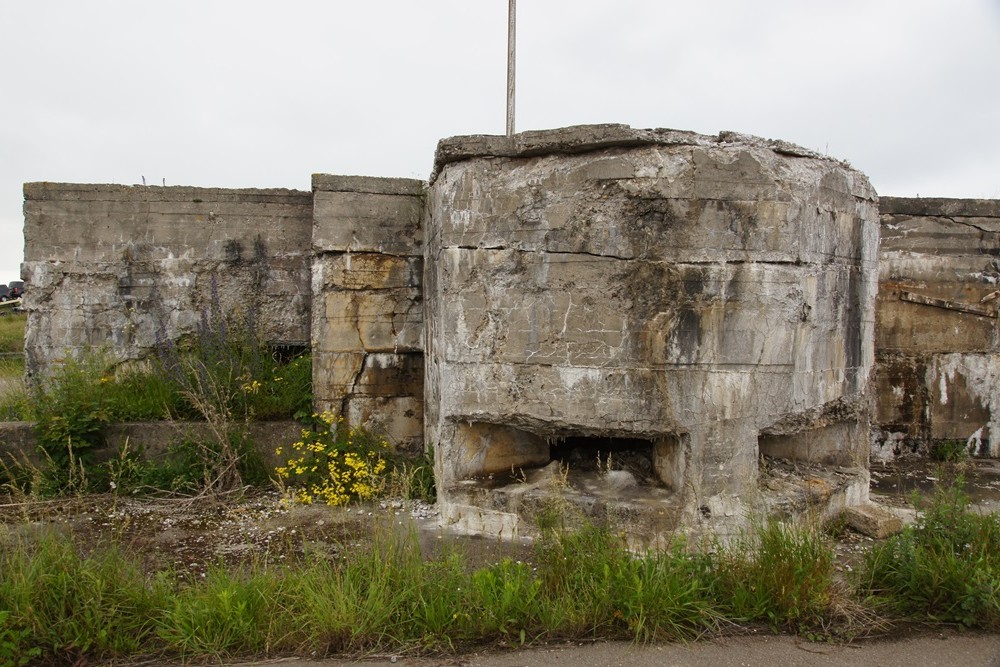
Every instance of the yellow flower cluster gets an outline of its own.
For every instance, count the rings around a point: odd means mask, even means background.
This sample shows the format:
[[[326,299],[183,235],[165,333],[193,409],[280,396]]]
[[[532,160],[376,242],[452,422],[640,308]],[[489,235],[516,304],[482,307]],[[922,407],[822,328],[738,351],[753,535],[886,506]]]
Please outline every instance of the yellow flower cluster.
[[[379,452],[389,446],[384,440],[376,439],[358,427],[347,428],[343,420],[328,412],[313,415],[317,425],[316,431],[304,429],[299,440],[290,445],[291,453],[285,464],[276,468],[277,478],[290,487],[292,501],[303,504],[321,502],[331,505],[343,505],[354,499],[369,500],[378,496],[384,490],[387,464]],[[278,447],[275,454],[282,456],[285,448]]]
[[[241,385],[241,389],[242,389],[244,393],[249,394],[255,395],[261,390],[262,384],[256,379],[249,382],[246,382]]]

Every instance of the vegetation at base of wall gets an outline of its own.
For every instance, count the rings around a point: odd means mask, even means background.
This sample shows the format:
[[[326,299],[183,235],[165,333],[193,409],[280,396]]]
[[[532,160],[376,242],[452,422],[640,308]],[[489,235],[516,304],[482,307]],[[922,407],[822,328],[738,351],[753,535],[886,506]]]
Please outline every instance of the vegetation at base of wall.
[[[980,514],[970,511],[963,481],[960,477],[952,482],[939,485],[930,501],[915,500],[919,513],[917,522],[867,553],[859,584],[860,589],[875,602],[888,608],[891,612],[922,621],[952,623],[1000,631],[1000,517],[995,514]]]
[[[0,665],[18,665],[22,655],[64,663],[154,656],[192,660],[308,653],[318,657],[337,654],[441,652],[484,643],[512,646],[559,639],[627,639],[645,641],[688,639],[757,622],[813,637],[847,634],[877,616],[998,629],[997,576],[998,519],[971,514],[960,489],[948,486],[921,508],[918,524],[871,550],[853,592],[832,578],[833,548],[815,527],[765,522],[734,542],[695,552],[680,541],[664,552],[630,553],[621,534],[585,521],[577,531],[546,527],[528,562],[507,559],[476,569],[454,548],[425,558],[414,534],[377,524],[369,541],[326,554],[312,553],[284,565],[215,566],[202,578],[179,578],[171,572],[143,572],[140,557],[114,542],[83,551],[62,534],[8,544],[0,556]]]
[[[0,405],[0,419],[34,421],[43,465],[35,470],[21,462],[5,462],[5,481],[25,492],[49,495],[53,493],[108,490],[125,471],[133,475],[123,480],[141,487],[159,486],[167,490],[230,489],[247,482],[266,483],[271,475],[242,434],[247,421],[292,418],[308,412],[311,405],[311,360],[308,354],[288,358],[273,351],[264,339],[251,313],[222,315],[215,298],[211,309],[204,313],[196,335],[178,344],[162,336],[155,359],[119,365],[99,350],[60,364],[50,376],[31,390],[21,387],[4,392]],[[118,472],[95,462],[94,453],[104,446],[106,429],[110,423],[162,419],[196,419],[208,422],[210,435],[205,442],[187,442],[177,449],[178,456],[158,466],[138,462],[135,449],[125,458],[117,457]],[[16,333],[23,340],[23,321]]]
[[[333,506],[344,505],[353,501],[365,501],[386,495],[409,499],[419,499],[433,503],[436,499],[432,447],[417,460],[396,455],[385,438],[364,428],[347,424],[343,417],[325,412],[311,416],[295,442],[277,447],[275,454],[281,463],[275,468],[275,479],[285,496],[287,502],[302,504],[322,503]]]
[[[313,425],[302,430],[300,439],[286,446],[277,447],[275,454],[284,462],[274,470],[279,483],[293,502],[304,504],[319,502],[333,506],[346,504],[353,500],[371,500],[385,491],[387,466],[386,457],[390,450],[389,443],[364,429],[347,425],[344,418],[326,412],[313,415]]]
[[[727,617],[714,582],[726,561],[689,552],[680,544],[667,552],[636,555],[628,551],[622,538],[607,529],[588,524],[579,532],[550,532],[538,544],[532,563],[508,560],[473,569],[457,550],[424,559],[416,536],[383,527],[368,544],[342,550],[336,559],[314,555],[285,566],[216,567],[204,579],[180,580],[168,573],[142,574],[137,559],[120,546],[108,545],[83,554],[65,538],[53,535],[29,547],[23,544],[0,553],[0,608],[11,610],[0,635],[24,650],[38,650],[47,660],[107,659],[151,655],[189,659],[243,655],[279,655],[285,652],[338,653],[447,651],[485,642],[516,646],[535,641],[569,638],[615,638],[642,641],[685,639],[716,631]]]
[[[931,442],[929,454],[931,460],[948,463],[959,463],[966,460],[970,457],[970,452],[969,445],[966,440],[958,439],[946,439]]]
[[[162,492],[181,495],[193,495],[211,488],[221,469],[229,463],[229,454],[220,450],[215,443],[187,437],[171,446],[162,458],[151,461],[140,448],[132,449],[127,442],[115,456],[101,465],[103,488],[121,495],[132,495]],[[233,431],[228,450],[236,454],[234,459],[237,473],[244,484],[257,487],[271,484],[271,473],[253,442]]]

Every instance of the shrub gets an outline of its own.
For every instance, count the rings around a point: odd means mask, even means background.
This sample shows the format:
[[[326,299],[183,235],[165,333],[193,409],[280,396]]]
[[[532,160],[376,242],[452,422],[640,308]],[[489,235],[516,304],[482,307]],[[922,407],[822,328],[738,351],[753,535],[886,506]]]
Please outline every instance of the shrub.
[[[105,358],[95,353],[80,359],[70,359],[63,363],[48,381],[38,387],[35,399],[36,422],[35,429],[40,449],[49,463],[47,477],[54,490],[65,490],[74,485],[74,478],[79,481],[78,470],[82,472],[92,466],[94,450],[105,444],[105,427],[114,419],[113,399],[106,388],[112,381]]]

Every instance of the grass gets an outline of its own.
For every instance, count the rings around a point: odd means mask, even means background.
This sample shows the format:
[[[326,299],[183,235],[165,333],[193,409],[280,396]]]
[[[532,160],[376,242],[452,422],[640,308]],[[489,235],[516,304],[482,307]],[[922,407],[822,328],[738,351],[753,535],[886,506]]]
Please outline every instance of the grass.
[[[452,652],[484,644],[513,646],[555,640],[622,639],[640,642],[687,640],[729,628],[763,625],[812,637],[849,636],[859,624],[878,618],[964,625],[997,630],[1000,612],[997,602],[1000,534],[997,518],[972,514],[959,490],[948,486],[921,508],[919,523],[871,550],[853,590],[833,577],[834,550],[821,531],[809,526],[763,522],[732,543],[696,553],[679,540],[671,550],[638,554],[629,551],[621,534],[588,522],[576,530],[546,528],[528,562],[507,559],[474,569],[460,551],[446,549],[426,559],[415,535],[383,524],[364,544],[344,544],[330,554],[313,553],[279,566],[262,562],[245,566],[216,565],[202,578],[179,577],[170,572],[143,572],[141,556],[114,542],[85,553],[64,535],[50,535],[31,544],[21,541],[0,550],[0,665],[15,665],[13,656],[33,655],[49,663],[149,657],[198,661],[250,656]]]
[[[23,380],[25,369],[23,353],[24,341],[24,332],[26,324],[26,313],[7,313],[0,316],[0,421],[14,421],[22,419],[22,415],[29,413],[31,402],[24,387]]]
[[[862,592],[894,614],[919,621],[960,624],[964,626],[1000,630],[1000,517],[994,514],[981,515],[969,510],[969,499],[964,490],[964,482],[960,479],[941,485],[929,501],[916,501],[920,515],[916,523],[867,553],[859,585]]]
[[[195,660],[310,653],[319,656],[338,654],[449,652],[485,643],[519,646],[531,642],[566,639],[684,640],[715,632],[732,616],[726,586],[718,584],[734,558],[692,553],[681,544],[670,551],[637,555],[628,551],[621,537],[608,529],[590,524],[575,532],[550,531],[540,540],[530,563],[505,559],[485,567],[471,568],[459,551],[446,551],[426,560],[415,535],[384,527],[366,545],[340,549],[337,559],[316,554],[283,566],[215,567],[203,579],[183,580],[168,573],[143,574],[138,557],[120,545],[106,545],[87,555],[62,536],[50,536],[31,546],[21,545],[0,552],[0,609],[11,610],[0,632],[24,651],[37,649],[44,659],[55,661],[123,659],[149,655]],[[759,560],[759,550],[748,542],[738,548],[746,562]],[[785,607],[775,606],[771,613],[787,622]]]
[[[10,354],[14,353],[19,354],[23,353],[24,345],[24,334],[27,318],[27,313],[8,313],[0,316],[0,354]]]
[[[822,626],[829,614],[836,591],[834,587],[834,554],[831,543],[822,531],[784,524],[772,519],[731,545],[719,548],[718,575],[715,579],[715,593],[727,616],[733,619],[764,622],[774,626],[806,631]]]

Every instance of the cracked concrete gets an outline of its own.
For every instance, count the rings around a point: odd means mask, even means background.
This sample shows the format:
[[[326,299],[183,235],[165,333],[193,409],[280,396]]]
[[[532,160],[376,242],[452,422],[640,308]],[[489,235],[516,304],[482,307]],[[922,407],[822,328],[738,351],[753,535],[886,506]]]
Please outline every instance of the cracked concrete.
[[[516,518],[541,501],[521,488],[494,488],[497,474],[548,465],[555,443],[568,439],[588,448],[604,442],[613,459],[620,444],[639,440],[670,493],[651,509],[633,507],[634,527],[647,536],[667,534],[680,526],[728,530],[746,520],[758,492],[759,438],[785,457],[833,461],[857,468],[844,498],[861,503],[868,430],[868,373],[871,367],[878,229],[874,192],[862,175],[834,161],[730,135],[721,138],[601,127],[571,129],[512,140],[478,137],[442,141],[428,201],[426,264],[426,439],[437,444],[437,472],[444,516],[458,525],[487,532],[524,529]],[[609,500],[601,511],[614,512],[626,506]]]
[[[316,175],[313,180],[314,190],[312,283],[315,296],[312,310],[313,388],[316,408],[342,416],[352,425],[363,426],[383,435],[399,450],[420,450],[423,440],[423,335],[422,248],[423,182],[410,180]]]

